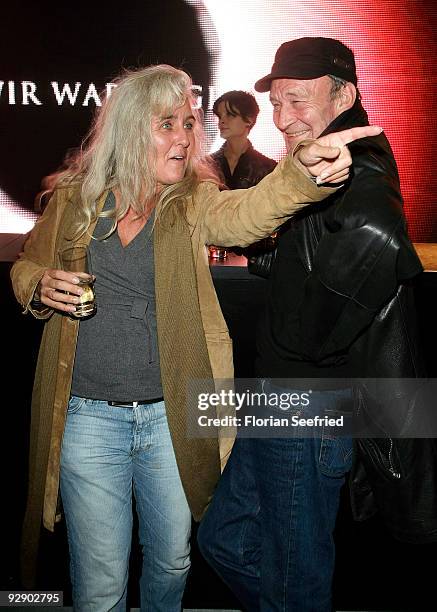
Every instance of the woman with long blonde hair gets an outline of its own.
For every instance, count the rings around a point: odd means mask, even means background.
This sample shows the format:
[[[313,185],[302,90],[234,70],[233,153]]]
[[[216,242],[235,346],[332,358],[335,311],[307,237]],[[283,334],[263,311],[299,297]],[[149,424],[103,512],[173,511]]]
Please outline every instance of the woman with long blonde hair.
[[[310,177],[319,176],[335,184],[345,180],[351,160],[344,142],[372,132],[372,128],[362,128],[362,133],[332,135],[299,148],[253,190],[219,192],[216,176],[202,153],[202,128],[187,73],[164,64],[124,73],[103,105],[83,148],[67,162],[66,167],[45,181],[53,194],[11,272],[15,293],[24,310],[45,321],[33,392],[28,503],[23,533],[24,585],[30,585],[35,567],[40,524],[52,531],[60,515],[58,500],[59,491],[67,526],[75,610],[125,610],[132,522],[132,502],[135,497],[143,559],[141,582],[141,609],[156,612],[179,611],[189,565],[189,541],[191,517],[200,520],[231,448],[228,440],[219,446],[216,438],[187,439],[186,429],[189,382],[195,379],[212,380],[206,391],[214,389],[213,379],[232,377],[231,343],[211,279],[206,252],[206,244],[247,245],[271,233],[286,218],[307,203],[325,198],[333,189],[317,186]],[[80,283],[81,273],[64,270],[61,264],[65,249],[74,245],[86,245],[95,279],[97,309],[91,317],[78,319],[83,293]]]

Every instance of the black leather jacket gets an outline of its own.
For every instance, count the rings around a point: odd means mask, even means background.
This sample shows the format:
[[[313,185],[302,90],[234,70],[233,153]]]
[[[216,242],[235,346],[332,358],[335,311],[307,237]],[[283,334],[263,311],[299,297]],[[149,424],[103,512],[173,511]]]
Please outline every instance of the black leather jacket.
[[[417,543],[437,542],[437,446],[436,439],[408,438],[408,431],[417,432],[420,427],[416,420],[428,417],[435,400],[431,403],[430,384],[420,378],[426,375],[420,351],[412,285],[410,281],[422,270],[421,264],[408,238],[401,209],[402,203],[396,166],[387,140],[382,135],[376,138],[359,140],[350,145],[353,162],[353,176],[347,189],[333,198],[333,204],[324,215],[311,215],[304,221],[308,229],[301,234],[300,251],[312,269],[306,288],[307,296],[303,324],[320,316],[320,325],[310,329],[306,337],[310,351],[318,359],[325,359],[346,346],[354,376],[368,378],[364,393],[358,387],[356,408],[382,423],[381,414],[394,404],[399,415],[398,427],[399,437],[356,438],[354,450],[354,464],[350,477],[351,504],[355,519],[362,521],[378,511],[393,536],[402,541]],[[328,129],[333,131],[360,124],[360,115],[365,122],[365,114],[358,105]],[[379,384],[371,379],[392,379]],[[326,233],[326,225],[334,231]]]
[[[351,375],[359,377],[414,377],[424,375],[416,341],[415,318],[409,281],[422,271],[421,263],[408,237],[403,212],[397,168],[389,143],[384,135],[355,141],[349,145],[353,160],[351,175],[347,185],[317,207],[317,212],[303,213],[294,236],[300,257],[308,273],[304,286],[300,316],[300,351],[312,361],[326,365],[347,353]],[[367,124],[367,115],[358,101],[355,106],[338,117],[324,133],[328,133]]]
[[[393,394],[408,403],[409,398],[402,389],[402,379],[425,376],[419,348],[411,280],[423,269],[407,234],[396,164],[386,136],[382,135],[358,140],[349,145],[353,160],[351,176],[346,185],[324,202],[304,210],[290,227],[300,262],[306,270],[301,292],[300,308],[290,324],[294,327],[288,338],[294,343],[289,359],[296,353],[302,361],[322,367],[320,376],[330,376],[329,371],[335,371],[342,359],[347,363],[348,376],[360,378],[393,378],[400,381],[400,389],[392,389]],[[352,506],[356,520],[363,520],[379,510],[389,530],[399,539],[418,542],[437,540],[437,457],[435,440],[382,438],[355,440],[354,467],[350,477]],[[353,108],[339,116],[324,133],[367,124],[367,115],[358,100]],[[275,278],[271,281],[284,291],[293,291],[293,270],[287,270],[287,279]],[[359,402],[370,415],[381,406],[368,398],[373,395],[359,393]],[[275,329],[270,336],[279,335],[281,330]]]

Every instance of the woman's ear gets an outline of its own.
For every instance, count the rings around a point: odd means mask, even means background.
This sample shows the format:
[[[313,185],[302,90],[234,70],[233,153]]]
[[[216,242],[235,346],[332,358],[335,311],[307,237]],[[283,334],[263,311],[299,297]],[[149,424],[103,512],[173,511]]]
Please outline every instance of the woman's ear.
[[[356,99],[357,93],[356,88],[354,84],[350,82],[346,82],[343,86],[338,93],[336,102],[339,113],[341,113],[351,108],[354,104]]]

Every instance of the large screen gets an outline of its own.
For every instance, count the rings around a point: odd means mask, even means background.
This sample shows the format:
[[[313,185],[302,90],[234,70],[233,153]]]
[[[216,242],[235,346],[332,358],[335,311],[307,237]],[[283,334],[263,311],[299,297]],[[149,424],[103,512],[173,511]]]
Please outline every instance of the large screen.
[[[79,146],[105,93],[111,89],[111,81],[122,69],[154,63],[171,63],[190,72],[201,93],[210,152],[221,145],[211,107],[215,98],[228,89],[253,90],[254,82],[270,70],[276,48],[284,41],[303,36],[327,36],[338,38],[355,51],[361,95],[371,121],[384,127],[398,162],[410,234],[415,242],[437,241],[437,177],[434,168],[434,155],[437,148],[437,123],[434,119],[437,51],[436,44],[437,9],[432,1],[400,0],[135,0],[92,2],[78,0],[74,3],[12,2],[1,9],[0,30],[0,112],[1,128],[0,151],[0,232],[26,233],[34,222],[33,201],[40,188],[42,177],[56,170],[69,150]],[[269,156],[278,159],[285,153],[281,136],[273,125],[268,95],[255,93],[262,112],[250,136],[254,146]]]

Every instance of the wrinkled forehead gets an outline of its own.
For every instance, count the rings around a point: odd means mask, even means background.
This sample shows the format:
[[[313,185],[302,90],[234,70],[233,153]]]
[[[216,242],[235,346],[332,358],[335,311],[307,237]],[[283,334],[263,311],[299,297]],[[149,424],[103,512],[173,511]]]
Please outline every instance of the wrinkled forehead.
[[[270,99],[272,100],[284,97],[322,97],[329,96],[331,88],[331,80],[328,75],[324,75],[315,79],[302,79],[284,78],[272,80],[270,90]]]

